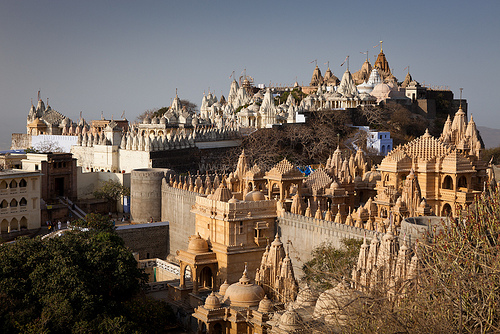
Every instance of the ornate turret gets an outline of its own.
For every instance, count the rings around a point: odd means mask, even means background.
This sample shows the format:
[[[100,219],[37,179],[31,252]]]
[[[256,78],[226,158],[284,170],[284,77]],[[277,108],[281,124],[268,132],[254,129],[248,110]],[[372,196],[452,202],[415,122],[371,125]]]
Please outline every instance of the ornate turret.
[[[318,86],[322,84],[323,84],[324,79],[318,66],[316,64],[316,66],[313,72],[312,78],[310,84],[310,86]]]

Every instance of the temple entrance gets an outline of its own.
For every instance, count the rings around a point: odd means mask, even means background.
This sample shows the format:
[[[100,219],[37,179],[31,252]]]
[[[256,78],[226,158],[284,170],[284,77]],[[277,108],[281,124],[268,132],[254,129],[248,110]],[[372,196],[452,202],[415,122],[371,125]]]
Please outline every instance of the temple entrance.
[[[62,177],[58,177],[60,178],[55,178],[55,192],[56,196],[64,196],[64,178]]]
[[[200,275],[199,282],[201,287],[206,288],[212,288],[213,286],[213,275],[211,270],[209,267],[205,267],[201,270]]]
[[[220,323],[216,323],[214,326],[213,331],[214,334],[223,334],[223,329],[221,324]]]

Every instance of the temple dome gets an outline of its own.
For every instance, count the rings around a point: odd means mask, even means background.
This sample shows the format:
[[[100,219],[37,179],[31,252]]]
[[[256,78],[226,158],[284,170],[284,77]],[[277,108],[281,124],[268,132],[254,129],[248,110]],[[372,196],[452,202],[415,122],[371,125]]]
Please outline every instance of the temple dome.
[[[220,308],[221,306],[220,300],[218,298],[213,291],[206,299],[205,302],[204,307],[211,310]]]
[[[318,298],[318,296],[312,291],[310,287],[306,284],[303,289],[301,289],[297,295],[296,301],[295,303],[296,307],[304,307],[313,306],[315,305]]]
[[[194,253],[205,253],[209,251],[208,245],[207,241],[202,238],[199,234],[197,234],[189,237],[188,251]]]
[[[143,124],[151,124],[151,117],[150,119],[147,115],[143,120]]]
[[[352,303],[357,300],[361,294],[359,291],[351,289],[348,283],[344,281],[342,281],[335,287],[322,293],[319,297],[314,310],[313,317],[316,318],[324,318],[327,323],[331,323],[333,321],[337,321],[341,323],[345,320],[345,313],[347,312],[346,308],[360,303]]]
[[[224,296],[227,290],[230,285],[228,283],[226,279],[223,284],[220,286],[219,290],[219,294],[223,296]]]
[[[258,311],[262,313],[267,313],[271,312],[273,308],[273,304],[272,303],[267,297],[267,295],[265,295],[263,299],[259,302],[259,306]]]
[[[259,201],[266,200],[265,195],[261,192],[258,190],[254,190],[246,194],[245,199],[245,201]]]
[[[228,202],[229,203],[237,203],[240,201],[233,196]]]
[[[232,193],[227,187],[224,182],[221,182],[219,186],[215,191],[212,197],[213,201],[214,200],[225,202],[228,202],[232,197]]]
[[[291,309],[283,313],[279,320],[279,328],[285,331],[289,332],[293,332],[301,328],[304,324],[303,320],[300,316],[295,310]]]
[[[247,307],[258,306],[260,302],[264,297],[265,294],[263,288],[258,285],[251,283],[249,278],[247,276],[247,269],[245,269],[242,276],[238,282],[233,284],[228,287],[224,296],[224,302],[232,306]]]

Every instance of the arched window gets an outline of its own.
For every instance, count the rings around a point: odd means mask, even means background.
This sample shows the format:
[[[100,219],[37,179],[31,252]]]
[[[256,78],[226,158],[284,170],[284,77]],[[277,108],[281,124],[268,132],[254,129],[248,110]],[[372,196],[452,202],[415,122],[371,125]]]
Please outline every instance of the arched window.
[[[445,189],[453,190],[453,178],[452,180],[451,176],[448,175],[444,177],[442,188]]]
[[[5,200],[3,200],[0,204],[0,208],[7,208],[8,206],[8,202]]]
[[[6,181],[1,181],[0,184],[0,189],[7,189],[8,186]]]
[[[10,203],[10,207],[17,207],[18,205],[18,203],[16,199],[12,199]]]
[[[382,145],[381,149],[381,153],[384,154],[385,154],[385,145]]]
[[[467,188],[467,182],[466,175],[465,177],[464,175],[459,178],[457,187],[460,188]]]
[[[27,182],[23,177],[19,183],[19,187],[22,187],[23,188],[27,186]]]
[[[27,229],[28,227],[27,221],[26,217],[23,216],[20,221],[20,228],[23,229]]]
[[[10,186],[8,187],[13,188],[17,188],[17,186],[18,184],[16,180],[13,180],[10,182]]]
[[[25,206],[27,205],[27,201],[24,197],[20,200],[19,205],[21,206]]]

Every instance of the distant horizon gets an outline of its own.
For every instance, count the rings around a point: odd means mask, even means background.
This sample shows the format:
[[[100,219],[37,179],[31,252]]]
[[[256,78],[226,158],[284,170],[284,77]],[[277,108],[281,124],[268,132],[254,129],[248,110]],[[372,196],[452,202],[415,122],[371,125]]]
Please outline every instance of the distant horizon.
[[[106,118],[117,118],[125,111],[127,119],[132,121],[145,110],[169,105],[177,87],[179,97],[200,105],[204,92],[213,91],[217,97],[228,94],[233,70],[236,76],[245,70],[258,83],[270,84],[309,84],[316,61],[324,75],[328,62],[334,74],[341,79],[346,65],[339,66],[350,54],[350,72],[354,73],[362,67],[367,49],[372,66],[380,48],[375,46],[383,39],[383,49],[395,76],[402,82],[409,66],[412,77],[422,84],[449,87],[457,99],[460,87],[476,124],[500,130],[500,119],[497,115],[496,90],[500,69],[496,56],[500,50],[496,35],[500,29],[500,3],[491,0],[478,3],[450,1],[420,1],[418,5],[393,1],[374,7],[371,2],[333,4],[327,1],[278,3],[261,1],[246,3],[227,1],[212,3],[203,1],[166,3],[149,1],[139,3],[132,1],[87,2],[41,1],[0,3],[0,116],[0,150],[9,149],[11,133],[26,133],[26,120],[32,99],[36,103],[37,91],[41,90],[43,102],[48,96],[51,107],[75,121],[82,110],[85,120],[100,119],[102,110]]]

